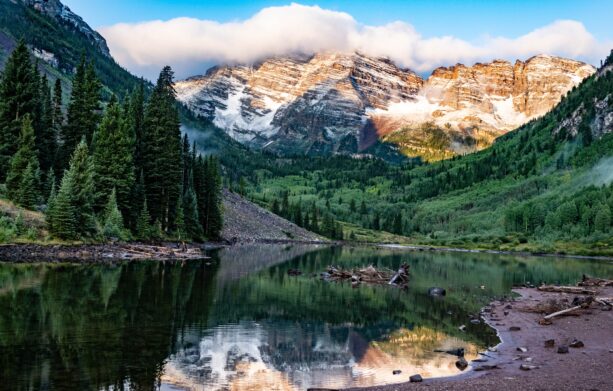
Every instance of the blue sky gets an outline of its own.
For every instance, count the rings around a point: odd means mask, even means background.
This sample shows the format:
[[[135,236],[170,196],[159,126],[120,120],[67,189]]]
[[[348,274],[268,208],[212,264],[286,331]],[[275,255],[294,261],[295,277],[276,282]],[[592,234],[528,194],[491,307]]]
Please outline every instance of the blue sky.
[[[417,0],[365,1],[334,0],[316,1],[256,1],[234,0],[219,1],[197,0],[109,0],[101,1],[79,0],[63,0],[69,7],[102,33],[119,63],[137,74],[152,78],[163,65],[172,65],[180,78],[203,72],[209,66],[220,63],[253,63],[269,56],[304,52],[357,50],[373,56],[388,57],[399,65],[426,74],[437,66],[454,64],[458,62],[471,63],[501,58],[511,61],[542,53],[574,58],[595,64],[613,47],[613,33],[610,18],[613,13],[613,1],[518,0],[514,1],[467,0],[463,1],[440,0],[432,1]]]

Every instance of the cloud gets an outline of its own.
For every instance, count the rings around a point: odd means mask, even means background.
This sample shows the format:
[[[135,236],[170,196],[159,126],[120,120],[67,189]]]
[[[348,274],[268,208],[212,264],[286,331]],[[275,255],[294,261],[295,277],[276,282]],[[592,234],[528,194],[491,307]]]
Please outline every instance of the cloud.
[[[136,73],[153,78],[163,65],[172,65],[180,78],[203,72],[207,66],[222,63],[253,63],[268,57],[300,53],[307,54],[324,51],[360,51],[370,55],[388,57],[398,65],[420,72],[427,72],[438,66],[491,60],[495,58],[522,59],[541,53],[570,57],[593,63],[606,56],[613,42],[598,42],[581,22],[570,20],[559,20],[518,37],[481,37],[478,41],[470,42],[452,36],[424,37],[409,23],[399,21],[379,26],[360,25],[350,14],[292,3],[286,6],[264,8],[247,20],[222,23],[191,18],[178,18],[166,21],[150,21],[133,24],[118,24],[99,30],[107,40],[113,55],[119,63]]]

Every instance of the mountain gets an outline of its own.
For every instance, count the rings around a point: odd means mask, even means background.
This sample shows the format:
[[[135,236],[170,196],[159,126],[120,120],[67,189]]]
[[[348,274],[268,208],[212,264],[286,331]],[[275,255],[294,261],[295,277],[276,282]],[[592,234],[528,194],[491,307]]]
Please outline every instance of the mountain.
[[[176,83],[178,98],[195,113],[210,120],[236,140],[252,147],[288,154],[299,153],[315,154],[335,152],[359,153],[374,144],[379,138],[399,145],[407,155],[426,156],[429,140],[437,129],[444,141],[434,149],[453,154],[481,148],[491,144],[496,137],[550,110],[564,94],[594,72],[594,67],[581,62],[543,55],[513,64],[501,60],[469,67],[459,64],[449,68],[437,68],[426,81],[410,70],[399,68],[387,59],[375,58],[359,53],[325,53],[312,56],[273,58],[251,66],[224,66],[212,68],[203,76],[198,76]],[[417,134],[426,125],[425,139],[420,141]]]
[[[341,155],[330,157],[287,157],[279,167],[272,166],[251,176],[247,191],[251,199],[272,209],[283,202],[287,205],[282,214],[313,228],[315,216],[321,222],[327,215],[343,225],[346,238],[375,241],[382,231],[404,236],[407,243],[430,245],[544,252],[559,252],[612,255],[613,242],[613,52],[597,72],[585,79],[545,115],[501,136],[489,147],[477,152],[423,165],[412,160],[404,165],[391,165],[379,159],[356,159]],[[535,99],[525,110],[539,110]]]
[[[61,78],[65,92],[70,92],[72,76],[82,56],[93,62],[97,73],[105,88],[107,97],[112,92],[121,96],[138,85],[142,81],[117,64],[111,56],[106,41],[79,16],[75,14],[58,0],[0,0],[0,70],[4,68],[4,63],[20,39],[24,40],[34,56],[38,58],[41,71],[45,72],[51,81]]]

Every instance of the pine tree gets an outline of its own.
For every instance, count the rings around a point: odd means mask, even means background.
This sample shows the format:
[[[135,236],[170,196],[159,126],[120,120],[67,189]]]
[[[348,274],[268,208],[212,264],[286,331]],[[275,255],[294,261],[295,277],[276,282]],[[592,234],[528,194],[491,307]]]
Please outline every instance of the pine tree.
[[[116,193],[115,189],[113,189],[109,197],[104,210],[103,219],[104,217],[103,232],[106,239],[126,239],[124,228],[122,215],[118,207]]]
[[[150,220],[150,216],[148,210],[147,201],[145,197],[136,223],[136,235],[138,239],[142,240],[146,240],[150,239],[152,231]]]
[[[0,182],[5,180],[11,158],[16,152],[19,146],[18,141],[23,117],[29,115],[31,120],[35,120],[35,116],[39,107],[38,87],[39,81],[39,76],[33,72],[33,66],[30,60],[30,52],[22,39],[7,60],[0,82]]]
[[[62,239],[75,239],[78,237],[77,232],[77,220],[74,206],[72,196],[74,192],[74,177],[70,171],[67,171],[62,180],[61,186],[57,196],[53,195],[49,200],[49,206],[47,214],[47,225],[50,232],[55,236]]]
[[[176,216],[176,209],[181,191],[181,139],[178,112],[176,108],[175,93],[173,85],[173,73],[170,67],[165,67],[161,72],[146,109],[143,131],[143,160],[146,194],[152,219],[160,222],[163,230],[170,230],[174,227]]]
[[[122,110],[113,97],[107,108],[106,112],[96,133],[92,145],[93,152],[92,157],[94,171],[95,193],[94,204],[96,209],[100,211],[109,198],[110,192],[115,189],[118,206],[125,220],[129,220],[132,201],[133,189],[135,180],[134,175],[133,153],[134,141],[128,126],[122,115]]]
[[[132,93],[129,101],[130,103],[130,111],[128,117],[130,120],[131,129],[135,139],[134,156],[134,164],[137,173],[141,173],[144,169],[143,154],[143,140],[145,108],[144,83],[141,83]]]
[[[65,168],[69,158],[81,140],[85,137],[86,141],[89,145],[99,121],[99,108],[100,91],[101,85],[95,73],[93,65],[90,63],[86,65],[84,57],[79,64],[75,75],[70,103],[68,107],[67,122],[63,129],[63,143],[62,150],[63,154],[60,166],[61,169]]]
[[[27,115],[23,118],[21,132],[19,139],[19,149],[14,155],[11,160],[6,182],[7,194],[8,198],[18,203],[22,193],[21,188],[23,181],[24,175],[29,166],[31,166],[31,174],[38,172],[38,162],[36,154],[34,130],[32,126],[31,116]],[[34,183],[27,182],[29,186],[33,186],[33,189],[28,189],[28,191],[35,190],[37,193],[38,185],[34,179]],[[31,180],[36,178],[28,178]],[[27,205],[31,207],[35,205]]]
[[[182,204],[183,212],[182,210],[186,234],[193,240],[201,240],[203,233],[203,229],[199,217],[197,199],[194,189],[190,184],[186,193],[182,198]]]
[[[32,209],[39,203],[39,189],[38,191],[39,184],[40,172],[37,168],[37,164],[29,163],[22,176],[17,202],[20,205],[25,208]]]
[[[213,240],[218,239],[223,227],[223,215],[221,201],[221,179],[219,165],[217,159],[211,156],[207,160],[205,171],[205,210],[199,212],[204,214],[202,220],[204,221],[202,225],[206,237]]]
[[[53,96],[53,102],[52,111],[53,109],[52,124],[53,128],[52,133],[55,136],[56,148],[53,158],[54,171],[57,177],[61,176],[62,172],[60,171],[61,167],[60,161],[61,155],[60,147],[63,145],[63,129],[65,120],[62,108],[62,86],[59,78],[55,81]]]
[[[61,238],[92,237],[96,232],[96,224],[93,209],[94,188],[93,183],[93,172],[87,144],[82,140],[75,150],[68,169],[65,173],[57,196],[53,202],[53,207],[49,210],[50,229],[53,234]]]
[[[35,130],[37,151],[41,170],[46,173],[53,165],[57,147],[57,137],[53,123],[54,110],[51,96],[51,92],[47,78],[43,76],[40,81],[40,110],[41,112],[38,126]]]

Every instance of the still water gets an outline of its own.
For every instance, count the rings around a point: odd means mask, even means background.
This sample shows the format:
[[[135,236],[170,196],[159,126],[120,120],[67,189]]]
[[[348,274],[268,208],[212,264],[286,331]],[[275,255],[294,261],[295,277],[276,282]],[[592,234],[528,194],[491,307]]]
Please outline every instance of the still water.
[[[231,247],[213,252],[210,259],[184,262],[131,262],[112,265],[0,264],[0,390],[302,390],[313,386],[334,388],[375,385],[406,381],[411,374],[419,373],[426,377],[457,375],[454,357],[433,350],[465,347],[469,361],[482,350],[499,342],[492,330],[482,324],[471,324],[469,316],[495,297],[509,296],[512,285],[528,282],[573,283],[584,274],[613,278],[613,264],[605,262],[479,254],[413,252],[394,249],[256,245]],[[323,282],[315,276],[329,266],[354,267],[368,266],[396,268],[405,261],[411,265],[411,284],[407,292],[388,287],[361,287]],[[427,290],[434,285],[448,290],[445,299],[428,298]],[[293,278],[286,273],[291,269],[300,269],[304,274]],[[464,333],[457,328],[466,325]]]

